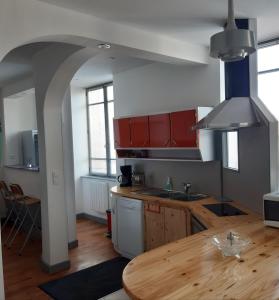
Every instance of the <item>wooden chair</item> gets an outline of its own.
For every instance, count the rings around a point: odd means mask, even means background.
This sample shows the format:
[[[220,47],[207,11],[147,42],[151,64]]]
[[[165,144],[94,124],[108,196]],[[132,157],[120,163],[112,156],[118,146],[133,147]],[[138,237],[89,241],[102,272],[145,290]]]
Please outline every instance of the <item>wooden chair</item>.
[[[2,197],[5,202],[5,205],[7,209],[7,216],[3,225],[1,229],[2,232],[4,228],[5,228],[9,221],[11,221],[14,217],[14,220],[16,220],[19,212],[17,208],[17,201],[19,201],[22,197],[15,196],[8,188],[8,187],[5,181],[1,180],[3,181],[0,181],[0,192]]]
[[[25,247],[28,241],[29,240],[34,229],[36,229],[40,230],[40,229],[37,224],[37,220],[40,212],[40,200],[34,197],[24,195],[24,193],[20,185],[16,184],[11,184],[10,186],[12,193],[18,197],[23,197],[20,199],[22,199],[20,203],[22,207],[22,212],[23,212],[17,221],[17,224],[15,224],[15,228],[18,224],[18,226],[14,233],[9,238],[8,247],[11,247],[13,242],[27,219],[29,218],[30,222],[30,226],[27,232],[26,238],[25,239],[18,253],[21,255],[23,250]],[[31,207],[33,207],[36,206],[34,211],[32,214],[32,210]]]

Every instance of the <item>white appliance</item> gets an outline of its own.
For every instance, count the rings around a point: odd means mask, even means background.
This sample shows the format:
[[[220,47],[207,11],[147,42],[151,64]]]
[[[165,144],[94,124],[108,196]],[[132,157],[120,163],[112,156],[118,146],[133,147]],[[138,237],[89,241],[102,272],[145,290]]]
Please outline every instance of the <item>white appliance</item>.
[[[23,158],[23,165],[29,167],[38,167],[39,165],[39,161],[38,142],[38,131],[36,130],[28,130],[22,132],[22,138]]]
[[[121,197],[112,197],[112,240],[115,248],[121,255],[130,259],[144,252],[144,233],[143,210],[143,205],[142,201]]]
[[[266,225],[279,228],[279,192],[273,192],[275,193],[271,193],[264,195],[263,199],[264,207],[264,224],[266,224]]]

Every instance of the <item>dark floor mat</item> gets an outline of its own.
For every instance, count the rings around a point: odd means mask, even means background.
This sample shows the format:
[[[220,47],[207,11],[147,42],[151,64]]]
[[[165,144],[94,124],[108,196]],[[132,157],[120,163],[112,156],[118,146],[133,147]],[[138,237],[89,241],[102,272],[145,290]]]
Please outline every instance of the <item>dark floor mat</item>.
[[[122,257],[118,257],[113,259],[91,267],[66,276],[60,279],[51,281],[40,285],[39,287],[50,296],[57,300],[92,300],[101,298],[122,288],[122,274],[125,267],[129,261],[128,259]]]

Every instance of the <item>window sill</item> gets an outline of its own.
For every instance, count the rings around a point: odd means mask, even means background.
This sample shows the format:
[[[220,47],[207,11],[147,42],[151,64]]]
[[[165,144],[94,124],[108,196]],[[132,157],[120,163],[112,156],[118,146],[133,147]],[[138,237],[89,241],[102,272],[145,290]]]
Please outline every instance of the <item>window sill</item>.
[[[223,170],[230,171],[236,173],[240,173],[240,170],[238,169],[236,169],[228,167],[223,167]]]
[[[85,178],[94,180],[109,181],[115,182],[116,181],[116,177],[101,176],[91,175],[84,175],[86,176],[81,176],[81,178]]]

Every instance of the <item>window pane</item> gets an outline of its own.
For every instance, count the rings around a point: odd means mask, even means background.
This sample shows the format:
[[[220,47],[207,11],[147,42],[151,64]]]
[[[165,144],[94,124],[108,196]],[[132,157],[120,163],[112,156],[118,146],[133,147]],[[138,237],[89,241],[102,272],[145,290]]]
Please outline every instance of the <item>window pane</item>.
[[[279,79],[279,72],[271,72],[273,73],[269,73],[259,74],[258,79],[258,91],[260,99],[261,99],[272,114],[278,119],[279,119],[279,91],[278,87]]]
[[[113,126],[114,108],[114,102],[110,102],[109,104],[108,102],[108,111],[109,129],[110,147],[110,158],[116,158],[116,152],[114,148],[114,135]]]
[[[104,102],[104,93],[103,88],[99,88],[101,89],[92,90],[88,92],[88,103],[91,104],[97,103]]]
[[[275,46],[271,46],[259,49],[258,52],[258,70],[259,72],[272,69],[279,68],[279,45],[273,45]]]
[[[236,132],[227,132],[227,167],[230,168],[238,170],[238,132],[234,131]]]
[[[116,160],[112,160],[110,161],[111,163],[111,175],[116,175]]]
[[[109,101],[114,100],[114,95],[113,86],[111,85],[112,86],[108,86],[107,89],[107,100]]]
[[[97,105],[89,106],[89,121],[90,129],[89,127],[90,139],[90,157],[93,158],[106,158],[106,144],[105,127],[104,108],[104,104],[99,104]]]
[[[106,175],[107,173],[107,164],[106,160],[92,160],[90,161],[91,165],[91,172],[93,173],[102,174]]]

